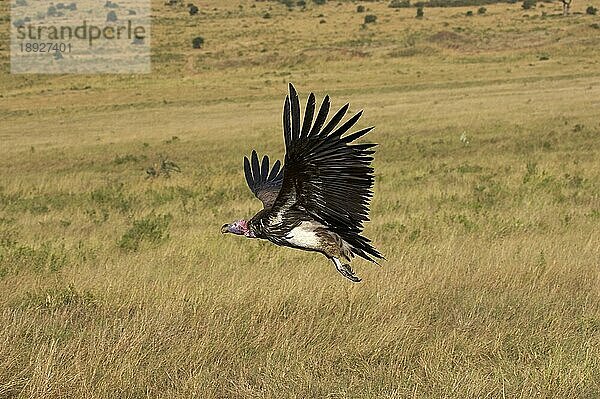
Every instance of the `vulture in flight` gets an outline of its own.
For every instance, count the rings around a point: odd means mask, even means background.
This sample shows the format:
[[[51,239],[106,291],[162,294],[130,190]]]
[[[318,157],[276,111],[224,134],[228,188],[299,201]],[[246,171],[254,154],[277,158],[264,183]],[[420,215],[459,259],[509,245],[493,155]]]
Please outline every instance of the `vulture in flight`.
[[[264,156],[260,162],[255,150],[250,158],[244,157],[244,170],[247,183],[253,193],[263,204],[263,209],[249,220],[238,220],[222,226],[221,232],[268,240],[277,245],[318,252],[330,259],[341,274],[353,282],[360,281],[348,263],[356,255],[374,263],[384,258],[371,244],[369,239],[361,235],[364,221],[368,221],[369,203],[372,196],[373,170],[370,165],[375,144],[357,144],[353,142],[373,129],[369,127],[344,136],[361,117],[362,111],[340,124],[350,105],[345,105],[326,122],[330,106],[329,96],[325,97],[317,113],[314,93],[309,94],[302,122],[298,95],[293,85],[289,83],[289,94],[285,100],[283,112],[283,127],[286,153],[284,167],[278,159],[270,169],[268,156]]]

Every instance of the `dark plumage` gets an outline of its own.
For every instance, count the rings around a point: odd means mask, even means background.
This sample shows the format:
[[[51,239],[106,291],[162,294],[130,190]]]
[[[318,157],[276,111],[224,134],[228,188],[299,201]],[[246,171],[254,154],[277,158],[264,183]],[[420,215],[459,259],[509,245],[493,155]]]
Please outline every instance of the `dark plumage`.
[[[368,221],[369,203],[372,196],[373,170],[370,165],[375,144],[354,144],[353,142],[373,129],[369,127],[344,136],[356,123],[362,115],[362,110],[340,125],[350,105],[345,105],[325,124],[330,106],[329,96],[325,97],[315,118],[315,96],[311,93],[308,99],[302,124],[299,100],[295,87],[290,83],[283,111],[284,138],[286,149],[284,168],[280,169],[281,161],[276,161],[270,169],[268,156],[264,156],[260,163],[257,153],[253,151],[250,159],[244,157],[244,170],[248,185],[257,198],[261,200],[264,208],[248,221],[240,220],[223,226],[221,231],[257,238],[267,239],[276,244],[322,253],[330,259],[342,275],[355,282],[360,281],[348,264],[343,264],[342,260],[350,262],[354,254],[372,262],[384,258],[370,243],[369,239],[361,235],[364,221]]]

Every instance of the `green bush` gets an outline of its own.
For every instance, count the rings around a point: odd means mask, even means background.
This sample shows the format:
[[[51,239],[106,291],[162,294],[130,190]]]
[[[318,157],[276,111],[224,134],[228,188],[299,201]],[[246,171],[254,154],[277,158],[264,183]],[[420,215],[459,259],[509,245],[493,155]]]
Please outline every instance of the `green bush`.
[[[410,0],[393,0],[389,3],[388,7],[393,8],[406,8],[410,7]]]
[[[421,5],[421,7],[418,7],[416,13],[416,18],[423,18],[424,14],[424,9]]]
[[[474,12],[470,10],[466,12],[466,16],[471,16],[475,15],[472,13]]]
[[[323,5],[327,3],[327,0],[313,0],[314,3],[318,5]]]
[[[142,241],[147,241],[153,243],[158,243],[168,238],[167,229],[173,217],[169,214],[165,215],[159,215],[157,216],[151,215],[145,218],[138,220],[134,220],[132,227],[127,230],[118,242],[118,246],[123,249],[129,251],[137,251]]]
[[[357,8],[357,13],[361,13],[365,11],[365,7],[362,5],[358,5]]]
[[[378,17],[372,14],[369,14],[365,16],[364,21],[365,24],[371,23],[375,23]]]
[[[536,6],[536,0],[524,0],[522,4],[522,8],[528,10],[526,9],[530,9]]]
[[[586,14],[591,15],[596,15],[598,10],[594,7],[592,6],[588,6],[586,10]]]
[[[92,191],[90,195],[91,201],[96,205],[113,208],[122,213],[127,213],[135,206],[133,199],[124,193],[124,185],[122,184],[109,185],[104,187],[100,187]]]
[[[106,20],[108,22],[116,22],[118,19],[117,15],[115,11],[112,10],[107,13]]]
[[[517,0],[426,0],[421,0],[412,3],[413,6],[418,7],[460,7],[481,6],[490,4],[505,3],[513,4],[517,3]]]
[[[200,49],[204,43],[204,38],[200,36],[196,37],[192,40],[192,45],[194,49]]]
[[[38,246],[34,246],[26,244],[21,244],[11,237],[0,237],[0,277],[10,274],[14,275],[25,272],[45,273],[58,271],[64,267],[68,262],[67,254],[64,245],[54,246],[49,243],[45,242]]]
[[[480,15],[484,15],[487,11],[488,10],[484,7],[480,7],[477,12]]]

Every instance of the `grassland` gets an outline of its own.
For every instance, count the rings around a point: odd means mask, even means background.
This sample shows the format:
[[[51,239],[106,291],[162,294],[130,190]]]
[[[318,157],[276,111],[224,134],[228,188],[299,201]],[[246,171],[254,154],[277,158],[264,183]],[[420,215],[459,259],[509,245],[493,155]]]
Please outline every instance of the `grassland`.
[[[145,76],[67,76],[9,75],[7,4],[1,3],[0,114],[0,398],[534,398],[600,398],[600,65],[598,17],[576,14],[563,19],[558,2],[525,11],[517,4],[488,5],[486,15],[464,16],[470,8],[425,9],[425,19],[414,19],[415,9],[390,10],[385,2],[363,3],[378,20],[364,28],[355,3],[331,3],[302,11],[264,2],[205,1],[197,18],[156,1],[153,31],[153,74]],[[253,148],[277,158],[283,155],[280,111],[288,80],[294,82],[304,99],[310,90],[332,96],[335,106],[351,100],[351,110],[366,110],[361,126],[377,125],[369,139],[377,142],[375,195],[366,234],[387,257],[381,268],[358,260],[354,266],[363,283],[354,285],[341,278],[323,257],[218,234],[222,223],[251,215],[260,208],[244,183],[240,159]],[[169,178],[146,179],[145,169],[157,161],[160,153],[178,163],[184,171]],[[192,50],[191,39],[200,34],[206,39],[204,50]],[[582,12],[588,4],[575,1],[573,12]]]

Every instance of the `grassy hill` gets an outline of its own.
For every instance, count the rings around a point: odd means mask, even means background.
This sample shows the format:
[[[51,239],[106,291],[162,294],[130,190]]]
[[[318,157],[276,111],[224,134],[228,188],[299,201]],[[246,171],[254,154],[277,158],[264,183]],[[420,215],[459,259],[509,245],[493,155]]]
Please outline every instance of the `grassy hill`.
[[[148,75],[9,75],[7,3],[0,4],[0,169],[0,398],[176,398],[444,398],[592,398],[600,396],[600,216],[600,29],[600,17],[583,14],[588,5],[600,6],[598,0],[574,3],[572,16],[562,17],[560,2],[540,3],[536,9],[523,10],[520,4],[488,5],[485,15],[477,15],[477,7],[425,8],[425,18],[415,19],[415,8],[390,9],[387,2],[334,2],[290,10],[274,2],[203,0],[199,15],[189,16],[185,7],[153,2],[153,72]],[[358,260],[353,267],[364,282],[354,285],[341,278],[324,257],[218,233],[222,223],[251,216],[261,208],[244,183],[241,158],[253,149],[277,159],[283,156],[281,110],[289,81],[296,85],[304,102],[309,92],[331,95],[334,107],[351,102],[351,111],[366,110],[359,127],[377,126],[367,138],[380,144],[375,160],[376,180],[371,219],[364,232],[387,257],[381,268]],[[177,163],[183,172],[148,180],[145,170],[159,161],[161,155]],[[202,49],[191,48],[195,36],[206,39]],[[376,23],[363,25],[366,14],[377,15]]]

